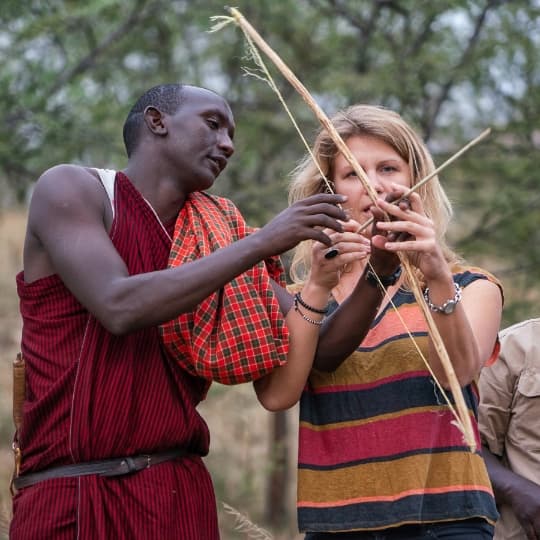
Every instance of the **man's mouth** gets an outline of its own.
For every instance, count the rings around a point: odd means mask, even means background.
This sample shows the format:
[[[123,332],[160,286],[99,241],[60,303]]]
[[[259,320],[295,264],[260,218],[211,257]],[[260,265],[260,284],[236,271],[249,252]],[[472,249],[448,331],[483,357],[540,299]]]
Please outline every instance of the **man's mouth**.
[[[217,174],[219,174],[226,166],[228,161],[226,157],[220,156],[209,156],[208,158],[211,162],[215,164],[217,170]]]

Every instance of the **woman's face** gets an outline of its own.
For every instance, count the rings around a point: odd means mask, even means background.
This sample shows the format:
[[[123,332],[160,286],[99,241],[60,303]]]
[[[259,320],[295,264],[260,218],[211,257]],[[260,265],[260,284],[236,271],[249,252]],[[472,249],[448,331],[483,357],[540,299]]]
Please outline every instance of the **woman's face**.
[[[409,165],[391,146],[381,140],[371,136],[355,135],[346,140],[346,144],[368,177],[371,185],[379,198],[384,199],[392,190],[391,184],[396,183],[410,188],[411,183]],[[367,221],[371,216],[369,210],[373,203],[353,169],[340,152],[336,157],[334,163],[334,174],[333,179],[336,193],[347,195],[348,199],[343,208],[348,210],[352,218],[361,223]]]

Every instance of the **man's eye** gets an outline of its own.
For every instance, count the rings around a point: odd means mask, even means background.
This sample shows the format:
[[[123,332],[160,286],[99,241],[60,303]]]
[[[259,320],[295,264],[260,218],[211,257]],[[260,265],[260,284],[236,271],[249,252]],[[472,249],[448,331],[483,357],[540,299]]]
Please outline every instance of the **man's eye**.
[[[218,129],[219,127],[219,123],[217,120],[210,118],[206,120],[208,124],[212,129]]]

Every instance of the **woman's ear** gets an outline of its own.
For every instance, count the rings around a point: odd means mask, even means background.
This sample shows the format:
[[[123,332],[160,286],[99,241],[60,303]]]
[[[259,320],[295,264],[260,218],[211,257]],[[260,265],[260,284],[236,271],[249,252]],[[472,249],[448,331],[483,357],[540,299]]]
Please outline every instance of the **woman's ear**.
[[[151,132],[157,135],[161,136],[166,135],[168,131],[166,126],[164,122],[164,114],[155,107],[153,106],[147,106],[144,111],[144,120],[146,125]]]

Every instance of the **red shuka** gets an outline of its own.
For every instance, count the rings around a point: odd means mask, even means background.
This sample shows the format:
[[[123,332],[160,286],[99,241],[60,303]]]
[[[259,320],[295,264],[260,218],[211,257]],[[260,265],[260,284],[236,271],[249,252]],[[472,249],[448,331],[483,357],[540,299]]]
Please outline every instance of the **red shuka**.
[[[26,399],[19,441],[23,457],[21,475],[65,464],[145,453],[154,453],[177,447],[189,450],[195,456],[167,462],[128,476],[108,477],[93,476],[48,480],[21,490],[14,498],[10,536],[11,540],[62,539],[94,540],[98,538],[212,540],[219,538],[215,498],[210,477],[200,457],[208,453],[209,437],[207,426],[196,410],[205,390],[205,381],[188,374],[166,355],[160,343],[158,329],[153,327],[119,337],[111,334],[80,305],[55,274],[27,284],[20,272],[17,282],[23,324],[22,351],[26,361]],[[125,175],[117,172],[115,186],[115,216],[109,235],[132,275],[166,268],[172,242],[152,210]]]

